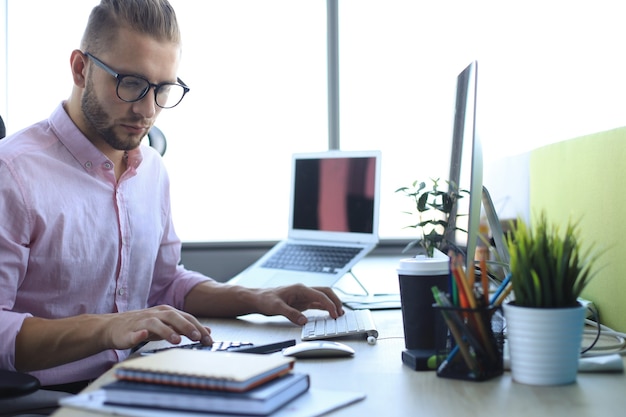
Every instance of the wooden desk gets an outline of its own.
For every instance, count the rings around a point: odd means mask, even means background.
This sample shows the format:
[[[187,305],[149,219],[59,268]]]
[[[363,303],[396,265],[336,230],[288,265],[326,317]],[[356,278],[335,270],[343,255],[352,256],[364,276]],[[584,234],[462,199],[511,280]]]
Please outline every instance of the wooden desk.
[[[361,338],[342,340],[356,350],[355,358],[333,359],[298,360],[295,370],[310,374],[313,387],[364,392],[368,395],[365,400],[333,412],[331,416],[443,416],[475,416],[480,417],[501,415],[508,417],[525,416],[606,416],[621,415],[626,407],[626,378],[624,374],[600,374],[580,373],[576,384],[553,387],[536,387],[523,385],[513,382],[508,371],[502,376],[486,382],[469,382],[440,378],[432,371],[414,371],[402,364],[401,355],[404,345],[401,314],[400,310],[382,310],[373,312],[380,335],[377,345],[369,345]],[[281,318],[271,318],[254,315],[238,319],[206,320],[216,340],[247,340],[260,344],[293,338],[299,339],[300,329]],[[65,408],[55,412],[54,417],[84,417],[86,412]],[[113,378],[108,372],[87,389],[91,390]],[[150,344],[153,348],[163,342]]]

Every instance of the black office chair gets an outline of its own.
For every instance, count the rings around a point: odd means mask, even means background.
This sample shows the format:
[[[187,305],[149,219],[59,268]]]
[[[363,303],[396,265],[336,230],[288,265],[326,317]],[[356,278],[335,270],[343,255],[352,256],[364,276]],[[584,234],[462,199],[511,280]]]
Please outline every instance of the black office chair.
[[[147,136],[148,138],[149,145],[154,148],[163,156],[167,148],[167,143],[166,138],[164,134],[160,129],[153,125]]]
[[[5,370],[0,370],[0,399],[17,397],[34,392],[40,388],[40,381],[35,377],[28,374]]]

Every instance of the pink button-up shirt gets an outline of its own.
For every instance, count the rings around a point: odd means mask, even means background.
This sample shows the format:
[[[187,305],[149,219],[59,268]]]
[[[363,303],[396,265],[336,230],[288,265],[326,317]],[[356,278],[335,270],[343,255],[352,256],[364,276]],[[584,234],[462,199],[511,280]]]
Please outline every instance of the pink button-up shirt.
[[[209,278],[179,266],[181,244],[172,226],[168,175],[158,153],[147,146],[128,152],[128,168],[117,183],[114,174],[114,166],[78,129],[60,104],[50,118],[0,141],[0,369],[14,370],[15,339],[26,317],[59,318],[88,313],[96,314],[122,312],[162,304],[182,308],[185,296],[192,287]],[[95,378],[128,355],[128,351],[109,350],[73,363],[33,373],[44,385],[57,384]]]

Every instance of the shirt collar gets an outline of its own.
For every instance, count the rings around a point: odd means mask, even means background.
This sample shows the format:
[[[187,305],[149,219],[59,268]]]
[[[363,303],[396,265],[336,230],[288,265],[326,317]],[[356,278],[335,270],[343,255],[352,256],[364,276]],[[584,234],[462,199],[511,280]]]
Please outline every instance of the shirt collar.
[[[55,109],[50,118],[50,123],[58,138],[68,150],[85,169],[89,171],[97,167],[103,167],[107,168],[112,166],[112,162],[99,150],[93,144],[80,130],[69,116],[64,107],[65,101]],[[143,158],[139,147],[128,152],[127,166],[134,170],[138,168]]]

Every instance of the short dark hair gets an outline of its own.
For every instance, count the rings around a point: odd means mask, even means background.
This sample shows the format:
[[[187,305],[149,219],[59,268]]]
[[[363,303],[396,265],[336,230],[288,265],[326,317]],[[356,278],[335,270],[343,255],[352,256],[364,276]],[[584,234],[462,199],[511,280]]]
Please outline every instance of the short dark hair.
[[[92,9],[81,43],[81,50],[97,53],[104,49],[113,42],[120,28],[126,28],[152,37],[160,41],[181,44],[180,32],[175,12],[173,8],[167,0],[101,0],[101,3]]]

